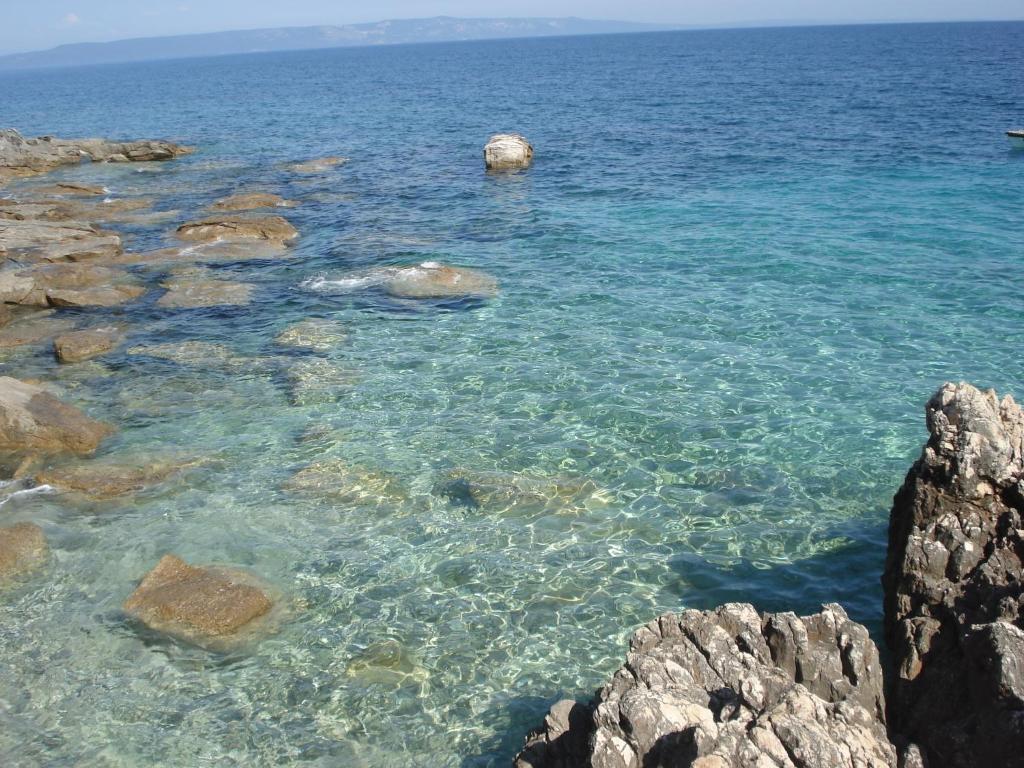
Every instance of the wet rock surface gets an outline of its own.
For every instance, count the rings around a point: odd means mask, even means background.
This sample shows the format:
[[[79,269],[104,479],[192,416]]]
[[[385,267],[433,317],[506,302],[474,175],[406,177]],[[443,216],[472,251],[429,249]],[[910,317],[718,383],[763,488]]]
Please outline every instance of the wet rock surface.
[[[167,460],[125,464],[104,460],[78,464],[62,466],[42,470],[35,475],[35,480],[38,484],[51,486],[59,490],[77,493],[95,499],[106,499],[133,494],[164,482],[191,467],[196,466],[197,462]]]
[[[195,642],[214,640],[233,635],[270,611],[274,603],[251,575],[239,570],[214,566],[194,567],[174,555],[164,555],[124,603],[125,611],[155,630]]]
[[[244,240],[267,241],[280,244],[288,243],[297,238],[298,232],[287,220],[279,216],[215,216],[183,224],[177,228],[176,235],[179,239],[194,242],[235,241]]]
[[[464,297],[494,297],[498,291],[498,285],[496,279],[486,273],[472,269],[454,267],[433,262],[425,262],[416,266],[397,268],[387,276],[383,283],[385,291],[394,297],[416,299],[434,299]]]
[[[22,522],[12,525],[0,527],[0,585],[10,579],[27,573],[42,565],[46,558],[48,550],[45,535],[40,527],[32,523]]]
[[[0,377],[0,450],[20,451],[38,453],[55,453],[68,452],[82,454],[92,453],[104,438],[114,431],[112,426],[90,418],[78,409],[61,401],[39,386],[8,377]]]
[[[101,229],[91,224],[71,221],[51,221],[39,219],[2,219],[0,223],[0,256],[25,262],[42,261],[78,261],[118,256],[123,250],[122,238],[116,233]]]
[[[214,211],[239,211],[275,207],[295,207],[298,203],[283,198],[276,194],[261,192],[252,192],[235,194],[218,200],[211,205],[210,209]]]
[[[1024,414],[1011,397],[1000,398],[967,384],[946,384],[926,405],[929,440],[895,499],[890,521],[888,555],[884,577],[886,638],[896,666],[889,706],[891,728],[919,746],[929,768],[962,768],[985,765],[1024,766],[1024,582]]]
[[[896,768],[896,753],[886,737],[882,672],[877,651],[864,628],[850,620],[839,605],[827,605],[820,613],[803,618],[790,613],[760,615],[750,604],[728,604],[713,611],[690,611],[662,616],[634,634],[626,663],[590,704],[558,702],[514,762],[517,768],[688,766],[696,768],[784,767],[789,768]]]
[[[120,329],[115,327],[102,327],[75,331],[57,336],[54,340],[54,352],[59,362],[66,363],[73,363],[80,362],[94,358],[114,349],[123,341],[124,335]]]

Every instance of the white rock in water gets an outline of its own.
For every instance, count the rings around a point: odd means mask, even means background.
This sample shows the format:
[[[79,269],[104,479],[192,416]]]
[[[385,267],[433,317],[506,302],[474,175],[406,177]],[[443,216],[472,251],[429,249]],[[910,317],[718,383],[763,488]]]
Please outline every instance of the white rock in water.
[[[499,170],[525,168],[532,162],[533,148],[523,136],[515,134],[499,134],[491,137],[484,149],[485,164],[488,170]]]

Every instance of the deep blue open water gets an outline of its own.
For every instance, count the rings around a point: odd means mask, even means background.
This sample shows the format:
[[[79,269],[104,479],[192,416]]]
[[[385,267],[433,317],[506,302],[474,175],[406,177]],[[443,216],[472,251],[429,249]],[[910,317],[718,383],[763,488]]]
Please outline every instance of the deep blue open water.
[[[102,361],[59,368],[42,346],[6,354],[0,373],[58,381],[70,401],[121,426],[98,459],[168,453],[208,458],[203,468],[129,500],[88,503],[54,494],[23,495],[0,507],[0,523],[31,519],[44,526],[53,552],[47,568],[0,598],[0,763],[21,766],[503,766],[554,698],[589,695],[620,663],[628,633],[660,612],[745,599],[763,608],[809,611],[832,599],[877,630],[888,504],[925,438],[922,404],[943,381],[964,379],[1024,395],[1024,152],[1011,152],[1002,131],[1024,125],[1024,23],[714,31],[299,52],[0,75],[0,124],[31,134],[170,137],[199,147],[197,154],[155,168],[81,167],[61,176],[105,183],[116,196],[154,195],[169,221],[126,227],[134,250],[165,245],[174,223],[196,216],[215,198],[243,188],[273,191],[303,203],[285,214],[302,232],[292,259],[216,264],[210,269],[258,285],[249,307],[171,312],[154,306],[158,291],[118,314],[133,329],[129,345]],[[244,565],[271,581],[290,610],[275,633],[246,650],[221,655],[143,633],[119,609],[141,576],[168,550],[194,561]],[[335,279],[427,260],[483,269],[501,281],[497,299],[448,305],[398,303],[357,281],[327,292],[308,289],[310,277]],[[309,316],[344,322],[348,339],[305,356],[353,373],[344,383],[298,398],[280,372],[279,330]],[[340,500],[285,488],[297,468],[329,460],[379,479],[362,498]],[[191,339],[222,343],[246,363],[182,365],[126,353],[133,345]],[[491,132],[525,132],[537,151],[532,169],[517,174],[485,175],[480,150]],[[438,492],[453,468],[536,492],[473,507]],[[324,175],[295,176],[283,164],[325,155],[349,156],[349,164]]]

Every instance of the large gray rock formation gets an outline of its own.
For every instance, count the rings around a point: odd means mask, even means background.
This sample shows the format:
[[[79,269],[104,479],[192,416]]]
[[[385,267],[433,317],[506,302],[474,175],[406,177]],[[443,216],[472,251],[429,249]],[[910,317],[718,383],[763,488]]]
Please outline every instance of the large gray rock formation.
[[[839,605],[826,605],[820,613],[802,619],[791,613],[761,615],[749,604],[729,604],[712,611],[689,610],[679,615],[667,614],[636,632],[631,641],[627,662],[589,705],[559,701],[516,759],[516,768],[638,768],[650,766],[692,766],[696,768],[890,768],[896,766],[896,751],[886,738],[882,674],[878,654],[864,627],[851,621]]]
[[[1024,415],[1014,400],[962,384],[945,384],[927,404],[928,442],[895,498],[890,521],[888,557],[884,576],[886,636],[896,667],[888,708],[892,730],[918,743],[929,768],[966,768],[970,766],[1024,766],[1024,539]]]
[[[526,168],[532,163],[533,147],[523,136],[516,134],[497,134],[490,138],[484,149],[485,166],[489,170],[508,170]]]
[[[0,183],[7,178],[33,175],[49,171],[60,166],[77,164],[87,159],[96,162],[128,162],[168,160],[189,153],[191,149],[167,141],[149,140],[118,142],[98,138],[80,139],[60,139],[47,136],[36,138],[25,138],[15,129],[0,129]]]

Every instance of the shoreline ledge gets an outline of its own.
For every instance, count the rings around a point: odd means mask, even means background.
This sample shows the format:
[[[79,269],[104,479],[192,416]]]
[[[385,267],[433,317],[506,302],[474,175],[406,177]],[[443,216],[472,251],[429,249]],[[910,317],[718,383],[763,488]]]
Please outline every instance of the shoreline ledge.
[[[749,604],[727,604],[709,612],[692,610],[661,616],[633,634],[626,662],[589,703],[563,700],[555,704],[512,763],[517,768],[639,768],[649,766],[708,768],[966,768],[973,766],[1024,766],[1024,414],[1013,399],[963,383],[947,383],[927,402],[926,417],[930,437],[895,498],[890,517],[888,555],[883,579],[886,641],[892,657],[884,668],[866,629],[850,619],[839,605],[827,605],[816,615],[799,618],[793,613],[760,614]]]
[[[94,162],[141,162],[169,160],[194,152],[194,148],[163,140],[113,141],[101,138],[63,139],[48,136],[25,138],[17,130],[0,128],[0,184],[12,179],[39,175],[66,165],[76,165],[86,160]]]

